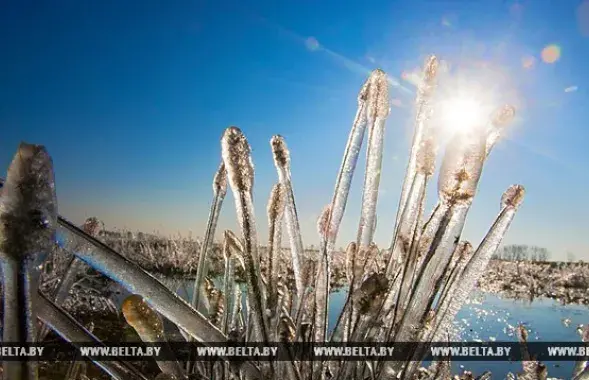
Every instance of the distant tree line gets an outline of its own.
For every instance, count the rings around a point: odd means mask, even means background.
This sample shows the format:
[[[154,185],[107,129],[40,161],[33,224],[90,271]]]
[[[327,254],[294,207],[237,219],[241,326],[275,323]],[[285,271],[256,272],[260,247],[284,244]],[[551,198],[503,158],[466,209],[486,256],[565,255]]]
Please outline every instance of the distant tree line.
[[[545,248],[536,246],[524,245],[508,245],[501,248],[494,254],[492,258],[497,260],[520,261],[547,261],[550,256],[550,252]]]

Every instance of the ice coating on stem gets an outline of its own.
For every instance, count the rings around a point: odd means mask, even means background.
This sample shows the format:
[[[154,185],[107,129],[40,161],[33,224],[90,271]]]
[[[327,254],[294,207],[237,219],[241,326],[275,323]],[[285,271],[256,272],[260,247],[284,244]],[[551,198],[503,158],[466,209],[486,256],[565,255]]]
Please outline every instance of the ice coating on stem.
[[[251,309],[250,316],[252,320],[253,332],[252,339],[260,341],[269,342],[268,327],[264,311],[266,310],[263,294],[263,285],[261,277],[260,262],[252,194],[254,178],[254,169],[251,157],[251,149],[244,134],[236,126],[225,129],[221,142],[223,160],[228,174],[229,183],[234,196],[239,225],[243,236],[246,279],[248,290],[247,295]]]
[[[458,205],[450,208],[443,218],[423,265],[415,279],[413,290],[410,294],[407,308],[404,313],[393,340],[404,342],[416,340],[416,333],[421,326],[421,322],[433,300],[438,290],[436,285],[443,275],[451,256],[455,249],[463,228],[466,215],[469,207]],[[384,368],[393,368],[396,374],[404,365],[400,362],[386,362]]]
[[[141,295],[160,313],[199,342],[227,342],[226,337],[201,314],[175,294],[169,291],[167,287],[141,268],[98,240],[86,234],[74,225],[62,218],[58,218],[58,232],[64,237],[63,242],[65,249],[81,246],[81,241],[86,241],[85,249],[75,251],[76,256],[126,288],[129,292]],[[245,362],[243,369],[253,376],[259,375],[258,369],[249,362]]]
[[[88,343],[101,344],[100,340],[96,337],[62,309],[54,304],[39,292],[36,302],[37,317],[52,329],[65,340],[78,346],[82,343]],[[114,379],[119,380],[147,380],[147,378],[136,369],[129,364],[118,361],[102,361],[89,357],[95,364]]]
[[[301,268],[301,262],[304,252],[303,242],[302,239],[291,180],[290,163],[290,153],[285,142],[283,137],[279,135],[274,135],[270,142],[272,149],[275,165],[277,170],[280,183],[284,187],[285,205],[285,210],[284,217],[289,238],[295,283],[297,290],[297,303],[300,303],[304,290]],[[295,309],[298,309],[298,305]]]
[[[367,155],[366,160],[366,168],[363,191],[361,213],[357,241],[360,249],[365,248],[373,241],[379,187],[381,174],[383,150],[385,126],[387,117],[390,109],[389,103],[388,82],[386,74],[381,70],[377,69],[371,74],[367,98],[367,116],[369,125]]]
[[[282,183],[278,183],[273,186],[267,208],[267,212],[269,224],[268,243],[269,250],[268,254],[267,263],[268,293],[268,308],[272,310],[276,307],[277,295],[275,291],[277,287],[278,276],[280,275],[280,267],[279,262],[281,255],[281,249],[282,219],[285,208],[285,192]]]
[[[448,270],[445,276],[445,279],[440,291],[440,295],[436,307],[438,317],[443,314],[448,300],[452,298],[456,287],[461,283],[459,280],[462,276],[465,267],[472,256],[473,248],[470,242],[462,240],[456,248],[455,252],[452,257]]]
[[[492,255],[496,252],[514,217],[518,207],[522,203],[524,194],[524,188],[519,185],[513,185],[502,195],[502,209],[499,215],[481,243],[466,265],[459,281],[456,281],[453,288],[449,293],[447,304],[442,306],[439,310],[443,310],[442,319],[433,339],[435,341],[439,341],[444,338],[444,335],[452,322],[456,314],[466,300],[476,282],[484,272]]]
[[[319,254],[323,253],[319,258],[319,267],[317,271],[317,275],[315,285],[315,309],[314,313],[315,317],[314,323],[315,333],[315,341],[320,342],[324,342],[326,338],[326,334],[329,305],[328,300],[329,300],[331,267],[331,262],[330,258],[324,250]],[[329,227],[329,216],[331,209],[329,206],[324,208],[324,209],[318,220],[317,226],[319,235],[324,237],[326,232],[325,229]]]
[[[227,335],[229,331],[229,316],[231,315],[234,304],[234,300],[235,294],[233,290],[235,285],[234,273],[235,271],[235,263],[231,254],[228,244],[227,240],[227,236],[224,236],[223,245],[223,252],[225,260],[225,266],[223,283],[224,285],[224,292],[226,296],[226,301],[227,305],[226,310],[223,316],[222,327],[222,332]]]
[[[159,315],[153,310],[149,306],[140,295],[131,295],[122,303],[122,312],[127,322],[137,333],[143,342],[150,343],[161,343],[164,350],[168,351],[166,355],[172,355],[171,350],[166,340],[163,327],[163,322]],[[173,376],[178,379],[182,379],[186,378],[179,362],[175,361],[156,361],[162,372]]]
[[[364,137],[367,120],[367,106],[369,96],[379,95],[378,91],[369,92],[373,81],[372,76],[381,76],[380,69],[377,73],[373,72],[363,85],[359,93],[358,100],[358,109],[352,126],[344,153],[343,160],[336,181],[333,198],[330,204],[328,220],[330,224],[325,228],[320,249],[320,256],[329,259],[333,253],[337,236],[346,206],[351,184]],[[328,297],[325,301],[328,309]],[[372,105],[379,103],[372,101]],[[329,283],[327,283],[328,287],[328,295],[329,293]],[[324,337],[326,333],[321,333]]]
[[[446,149],[440,172],[438,184],[438,191],[440,199],[444,202],[452,204],[458,203],[471,205],[482,170],[484,161],[486,157],[486,147],[485,136],[474,132],[458,133],[451,141]]]
[[[454,319],[456,313],[448,313],[448,307],[456,305],[455,295],[458,288],[462,286],[463,271],[472,256],[472,246],[468,241],[463,241],[457,246],[447,270],[446,279],[439,292],[439,298],[434,313],[425,318],[427,327],[422,330],[419,340],[425,342],[431,342],[439,331],[439,338],[443,338]],[[416,351],[413,356],[413,361],[408,363],[404,375],[410,377],[412,376],[427,353],[424,348],[420,351]],[[463,304],[459,305],[457,311]],[[429,311],[431,314],[434,310]]]
[[[223,246],[223,253],[225,258],[224,289],[226,309],[224,314],[222,323],[223,333],[226,334],[234,327],[233,323],[232,316],[236,313],[235,304],[240,300],[240,296],[237,296],[235,288],[238,287],[235,281],[235,267],[237,263],[244,271],[245,269],[243,255],[243,246],[238,237],[231,230],[226,230],[224,233]]]
[[[56,305],[61,306],[69,295],[70,290],[76,280],[77,275],[83,271],[86,266],[85,263],[74,256],[72,256],[64,276],[62,280],[58,284],[53,301]],[[98,219],[93,218],[88,218],[82,227],[87,234],[94,237],[98,237],[99,227]],[[42,325],[39,330],[37,338],[38,341],[43,341],[49,332],[50,330],[47,325]]]
[[[328,255],[332,253],[339,228],[345,209],[354,172],[363,141],[366,125],[367,118],[366,111],[371,79],[369,78],[364,84],[361,89],[358,98],[358,108],[346,146],[343,159],[336,182],[333,198],[330,209],[329,222],[329,226],[325,230],[325,243],[322,249],[326,250]]]
[[[227,189],[227,176],[224,163],[221,163],[213,179],[213,200],[210,211],[204,240],[201,246],[201,250],[199,256],[196,276],[193,287],[193,292],[191,302],[193,308],[198,309],[200,298],[200,288],[204,279],[207,275],[208,269],[208,264],[207,259],[208,253],[211,249],[222,205]]]
[[[57,217],[57,205],[52,161],[44,146],[21,143],[8,169],[6,180],[1,190],[0,205],[0,259],[2,263],[4,302],[3,341],[19,343],[34,342],[36,338],[36,320],[33,308],[33,296],[36,292],[35,283],[32,278],[31,263],[38,254],[47,254],[52,251]],[[4,377],[12,379],[37,379],[37,362],[32,362],[3,361]]]
[[[395,229],[401,223],[401,219],[413,181],[415,175],[417,171],[417,162],[418,154],[422,146],[431,115],[433,111],[431,100],[437,85],[437,78],[439,63],[437,57],[432,55],[427,58],[424,64],[424,68],[422,74],[422,80],[419,85],[416,100],[415,130],[411,147],[407,169],[403,184],[396,218]],[[394,241],[391,245],[391,254],[392,248]]]
[[[496,110],[492,116],[489,129],[487,133],[486,148],[486,155],[488,156],[496,143],[500,138],[506,126],[508,126],[513,120],[515,116],[516,111],[514,106],[509,105],[504,105]]]

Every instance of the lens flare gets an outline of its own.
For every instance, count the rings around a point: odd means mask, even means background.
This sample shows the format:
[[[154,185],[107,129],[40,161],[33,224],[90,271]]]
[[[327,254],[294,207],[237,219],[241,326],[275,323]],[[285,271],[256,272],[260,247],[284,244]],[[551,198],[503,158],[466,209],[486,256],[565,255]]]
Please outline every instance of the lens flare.
[[[541,54],[542,60],[546,63],[550,64],[554,63],[560,59],[561,54],[561,50],[559,46],[554,44],[546,46],[542,51]]]

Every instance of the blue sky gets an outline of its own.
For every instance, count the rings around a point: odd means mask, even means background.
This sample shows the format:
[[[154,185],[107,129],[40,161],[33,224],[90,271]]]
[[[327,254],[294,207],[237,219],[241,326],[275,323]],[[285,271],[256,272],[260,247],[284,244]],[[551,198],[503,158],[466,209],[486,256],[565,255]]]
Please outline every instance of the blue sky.
[[[5,3],[0,16],[0,168],[6,168],[20,140],[46,145],[54,159],[61,213],[77,223],[94,214],[112,228],[203,235],[211,197],[211,180],[220,160],[220,135],[229,124],[241,127],[252,145],[256,174],[255,200],[261,240],[266,240],[265,204],[276,177],[268,142],[275,133],[284,135],[291,150],[293,183],[306,245],[318,243],[315,222],[320,210],[329,202],[355,110],[357,92],[371,69],[381,67],[401,84],[390,89],[394,101],[387,127],[376,240],[381,246],[389,246],[411,135],[412,101],[415,89],[409,79],[427,55],[433,53],[449,64],[451,72],[486,86],[474,95],[517,104],[519,117],[489,159],[463,237],[478,243],[498,212],[500,195],[511,183],[522,183],[528,195],[505,242],[533,244],[549,248],[557,260],[570,251],[578,258],[589,259],[588,189],[589,93],[589,4],[571,0],[497,1],[307,1],[191,2],[85,1],[34,2],[22,0]],[[361,158],[338,243],[343,246],[356,237],[364,162]],[[236,229],[233,199],[227,196],[220,227]],[[549,44],[558,46],[559,56],[541,53]],[[430,207],[435,200],[435,182],[431,183]]]

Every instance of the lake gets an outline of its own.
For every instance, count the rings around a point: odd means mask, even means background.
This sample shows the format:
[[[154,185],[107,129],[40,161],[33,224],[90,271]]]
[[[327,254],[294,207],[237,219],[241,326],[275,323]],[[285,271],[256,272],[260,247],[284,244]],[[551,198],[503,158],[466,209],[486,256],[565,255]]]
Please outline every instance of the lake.
[[[536,299],[532,302],[526,301],[504,299],[492,294],[476,292],[458,314],[455,323],[456,331],[461,341],[517,341],[516,329],[519,324],[525,325],[529,332],[529,341],[562,341],[580,342],[580,337],[576,331],[577,325],[589,323],[589,308],[584,306],[570,305],[564,306],[551,299]],[[504,379],[508,372],[518,373],[521,369],[521,363],[499,362],[463,362],[455,361],[453,365],[453,373],[457,374],[467,369],[478,375],[487,370],[491,371],[494,379]],[[331,294],[330,301],[329,322],[330,326],[334,326],[345,301],[347,292],[343,289]],[[573,368],[574,362],[546,362],[548,369],[549,377],[565,379],[570,378]],[[167,286],[184,299],[190,299],[192,291],[192,282],[181,282],[177,280],[164,280]],[[570,320],[569,325],[565,326],[564,320]],[[124,298],[123,293],[119,297]]]

